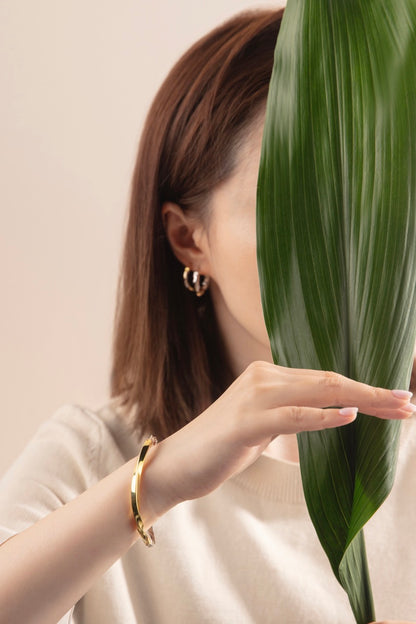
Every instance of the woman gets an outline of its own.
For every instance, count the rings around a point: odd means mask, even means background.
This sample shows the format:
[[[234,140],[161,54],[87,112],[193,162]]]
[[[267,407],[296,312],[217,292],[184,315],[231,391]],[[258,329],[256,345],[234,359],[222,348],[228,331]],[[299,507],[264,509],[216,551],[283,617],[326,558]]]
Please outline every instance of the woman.
[[[352,622],[347,597],[334,578],[307,515],[300,480],[295,433],[351,423],[359,410],[375,417],[407,419],[414,411],[409,392],[373,388],[328,372],[287,369],[273,365],[261,308],[255,245],[255,194],[264,111],[281,11],[266,11],[238,16],[202,39],[177,63],[156,96],[143,133],[134,177],[117,313],[112,381],[113,401],[97,414],[77,407],[65,407],[46,423],[5,477],[1,491],[1,546],[0,622],[165,623]],[[416,570],[407,546],[411,522],[400,516],[400,505],[416,473],[412,452],[415,439],[410,420],[406,425],[395,492],[372,523],[369,552],[377,605],[387,617],[416,616],[416,602],[409,577]],[[160,443],[144,445],[142,475],[133,479],[133,510],[130,489],[138,452],[149,434],[156,434]],[[157,546],[147,550],[140,539],[151,540],[150,526],[155,524]],[[392,544],[391,552],[384,553],[387,538]],[[396,574],[393,590],[390,570]]]

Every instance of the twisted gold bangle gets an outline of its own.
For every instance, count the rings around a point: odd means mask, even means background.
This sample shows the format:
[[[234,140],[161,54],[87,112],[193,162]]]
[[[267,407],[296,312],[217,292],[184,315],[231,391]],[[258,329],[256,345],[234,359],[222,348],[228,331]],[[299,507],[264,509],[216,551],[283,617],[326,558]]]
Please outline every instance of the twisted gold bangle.
[[[151,435],[145,442],[142,447],[138,457],[134,473],[133,474],[131,485],[131,501],[132,509],[136,524],[136,527],[146,546],[150,547],[155,544],[155,539],[154,532],[151,526],[147,532],[144,529],[143,521],[140,514],[139,497],[140,491],[140,484],[144,461],[149,448],[157,444],[157,440],[155,436]]]

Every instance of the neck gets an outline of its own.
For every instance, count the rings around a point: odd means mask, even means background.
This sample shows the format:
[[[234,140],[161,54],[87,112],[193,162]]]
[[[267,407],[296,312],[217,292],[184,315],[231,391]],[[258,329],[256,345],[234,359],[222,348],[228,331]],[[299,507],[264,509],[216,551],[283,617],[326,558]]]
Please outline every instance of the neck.
[[[286,461],[294,463],[299,463],[299,456],[296,433],[289,435],[281,435],[276,437],[268,446],[265,450],[264,454],[275,459]]]
[[[211,291],[215,312],[218,324],[227,354],[233,376],[236,378],[245,371],[248,365],[254,361],[260,361],[273,362],[270,345],[255,338],[250,332],[246,330],[230,312],[219,290],[212,284]]]
[[[270,346],[258,341],[230,314],[220,293],[214,286],[211,289],[217,319],[228,356],[233,376],[238,377],[252,361],[259,360],[273,362]],[[273,458],[291,462],[298,463],[299,459],[296,435],[282,435],[276,437],[268,446],[263,453]]]

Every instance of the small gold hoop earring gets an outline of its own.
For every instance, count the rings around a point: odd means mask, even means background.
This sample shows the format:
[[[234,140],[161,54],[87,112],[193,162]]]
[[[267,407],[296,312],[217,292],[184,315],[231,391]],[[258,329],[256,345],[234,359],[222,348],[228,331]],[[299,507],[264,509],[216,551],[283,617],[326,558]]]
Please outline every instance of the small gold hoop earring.
[[[210,277],[202,275],[197,271],[189,269],[191,267],[185,267],[183,274],[183,279],[185,287],[190,291],[195,293],[199,298],[205,293],[209,286]]]

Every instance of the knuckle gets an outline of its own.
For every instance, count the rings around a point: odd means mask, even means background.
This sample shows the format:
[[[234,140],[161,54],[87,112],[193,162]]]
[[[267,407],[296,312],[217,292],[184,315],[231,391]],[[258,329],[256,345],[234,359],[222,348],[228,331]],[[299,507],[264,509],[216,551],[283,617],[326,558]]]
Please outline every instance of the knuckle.
[[[290,409],[290,415],[291,419],[295,425],[297,430],[298,429],[300,430],[301,426],[302,427],[304,420],[303,411],[301,407],[297,406],[291,406]]]
[[[333,371],[325,371],[321,379],[321,383],[327,391],[328,390],[331,394],[331,395],[335,400],[338,396],[339,392],[343,386],[344,380],[343,376]]]
[[[257,388],[263,383],[264,379],[264,368],[260,362],[255,361],[255,362],[250,363],[245,372],[245,376],[246,382],[250,388],[256,391]]]
[[[252,374],[256,375],[263,371],[264,367],[264,363],[261,361],[255,360],[257,361],[253,361],[247,366],[246,370],[247,374],[254,375]]]
[[[322,408],[318,410],[317,417],[317,428],[319,429],[323,428],[325,424],[328,420],[328,414],[329,414],[328,410]]]
[[[381,403],[385,400],[385,392],[382,388],[378,387],[374,387],[372,390],[373,397],[373,401],[372,401],[374,405],[377,405]]]
[[[341,375],[333,371],[324,371],[324,377],[323,375],[324,384],[330,387],[334,387],[339,388],[342,384],[343,379]]]
[[[312,431],[317,431],[322,430],[327,428],[329,424],[328,416],[330,412],[327,409],[320,409],[314,410],[313,416],[307,430]]]

